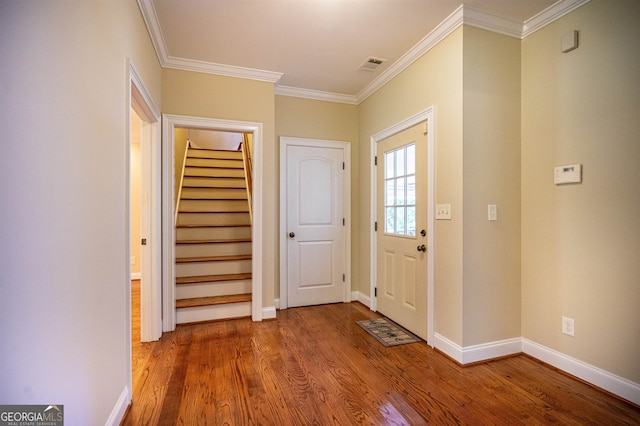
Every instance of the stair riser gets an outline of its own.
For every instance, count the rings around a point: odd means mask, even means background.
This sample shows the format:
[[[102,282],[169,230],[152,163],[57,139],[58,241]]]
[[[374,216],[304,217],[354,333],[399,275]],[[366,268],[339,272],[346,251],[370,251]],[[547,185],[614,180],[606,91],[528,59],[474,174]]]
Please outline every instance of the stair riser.
[[[175,274],[177,278],[182,277],[202,276],[207,275],[227,274],[252,273],[252,263],[251,258],[247,260],[221,261],[207,262],[201,262],[179,263],[175,264]]]
[[[189,308],[176,309],[176,322],[180,324],[196,322],[216,320],[251,316],[251,302],[243,302],[241,303],[237,303],[225,305],[208,306]]]
[[[180,205],[180,212],[203,212],[201,211],[210,212],[248,212],[249,208],[247,200],[181,200]]]
[[[212,225],[216,226],[225,225],[250,225],[250,217],[248,213],[227,212],[225,213],[180,213],[178,216],[178,225]]]
[[[251,280],[240,280],[238,281],[230,281],[203,283],[185,284],[176,285],[176,299],[181,299],[201,297],[229,295],[247,293],[252,293],[252,284]]]
[[[252,254],[252,242],[239,242],[237,243],[221,243],[199,244],[177,244],[175,252],[176,254],[176,258],[191,257],[225,256],[240,255]]]
[[[188,150],[188,158],[204,158],[227,159],[235,159],[237,160],[242,159],[242,155],[241,151],[212,150],[200,149],[200,150],[192,148]]]
[[[181,197],[183,200],[188,199],[232,199],[247,200],[247,192],[245,188],[206,188],[202,187],[200,188],[183,188],[181,192]]]
[[[213,187],[230,188],[246,188],[246,183],[244,179],[238,178],[215,178],[195,177],[191,177],[185,176],[183,180],[183,187],[204,187],[209,188]]]
[[[243,169],[243,162],[240,160],[216,159],[187,158],[185,165],[195,167],[203,167],[224,168],[239,169]]]
[[[176,240],[210,240],[229,239],[233,240],[238,239],[251,239],[251,227],[247,226],[241,226],[237,227],[214,227],[192,228],[176,228]]]
[[[223,169],[219,168],[215,169],[210,168],[186,167],[185,170],[185,177],[201,176],[205,177],[228,178],[244,178],[245,176],[244,170],[240,169]]]

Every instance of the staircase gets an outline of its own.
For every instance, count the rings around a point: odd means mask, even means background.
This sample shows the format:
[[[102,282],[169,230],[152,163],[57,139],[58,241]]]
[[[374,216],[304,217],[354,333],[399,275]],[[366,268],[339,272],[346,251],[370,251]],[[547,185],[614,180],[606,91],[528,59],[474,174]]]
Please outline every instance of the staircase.
[[[252,266],[251,221],[242,151],[223,151],[189,148],[187,150],[176,218],[176,291],[176,322],[179,324],[251,316]]]

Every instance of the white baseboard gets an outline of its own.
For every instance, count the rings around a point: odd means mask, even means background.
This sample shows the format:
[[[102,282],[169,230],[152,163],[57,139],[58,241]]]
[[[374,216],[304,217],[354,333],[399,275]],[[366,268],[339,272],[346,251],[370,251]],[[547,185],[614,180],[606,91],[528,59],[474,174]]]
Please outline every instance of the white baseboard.
[[[466,347],[462,347],[436,332],[435,337],[435,347],[451,358],[463,365],[492,359],[522,352],[600,388],[624,399],[640,405],[640,385],[631,381],[539,344],[524,338],[515,338]]]
[[[364,294],[359,291],[352,291],[351,294],[351,301],[357,301],[361,303],[370,308],[371,306],[371,301],[370,297]]]
[[[131,272],[131,278],[132,280],[136,280],[141,279],[141,272]]]
[[[275,319],[276,317],[276,306],[271,306],[273,307],[263,307],[262,310],[262,318],[265,319]],[[278,301],[278,306],[279,304],[279,299]]]
[[[466,347],[462,347],[436,332],[435,339],[435,347],[453,359],[461,364],[466,364],[493,359],[505,356],[517,354],[522,352],[522,347],[521,338],[514,338]]]
[[[522,351],[527,354],[535,358],[583,380],[600,388],[636,404],[640,405],[640,384],[638,384],[596,367],[524,338],[522,338]]]
[[[118,426],[123,419],[127,409],[131,402],[131,393],[127,385],[122,392],[104,425],[109,426]]]
[[[517,338],[509,339],[466,347],[462,347],[454,342],[435,332],[434,341],[434,347],[462,365],[501,357],[516,354],[522,352],[521,346],[521,339]]]

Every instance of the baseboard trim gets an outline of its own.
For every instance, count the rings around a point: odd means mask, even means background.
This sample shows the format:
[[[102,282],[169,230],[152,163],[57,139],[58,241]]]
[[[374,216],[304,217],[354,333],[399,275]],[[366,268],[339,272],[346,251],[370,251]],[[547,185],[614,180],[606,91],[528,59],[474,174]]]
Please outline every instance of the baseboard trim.
[[[359,291],[352,291],[351,294],[351,301],[357,301],[370,308],[371,306],[371,298],[368,296]]]
[[[106,426],[119,426],[131,402],[131,393],[128,386],[125,386],[109,416],[105,423]]]
[[[137,280],[141,279],[141,272],[132,272],[131,275],[131,279],[133,280]]]
[[[435,342],[434,347],[446,355],[462,365],[466,365],[517,354],[522,352],[521,338],[515,338],[475,345],[466,347],[462,347],[443,336],[435,332]]]
[[[640,385],[631,381],[599,368],[527,339],[522,338],[522,352],[589,383],[635,404],[640,405]]]
[[[463,366],[478,362],[487,361],[494,359],[516,354],[521,352],[563,371],[575,377],[633,403],[640,406],[640,384],[631,381],[542,345],[524,338],[516,338],[465,347],[461,346],[441,335],[436,332],[435,337],[435,348]]]
[[[262,310],[262,319],[275,319],[276,317],[276,306],[271,306],[273,307],[263,307]]]

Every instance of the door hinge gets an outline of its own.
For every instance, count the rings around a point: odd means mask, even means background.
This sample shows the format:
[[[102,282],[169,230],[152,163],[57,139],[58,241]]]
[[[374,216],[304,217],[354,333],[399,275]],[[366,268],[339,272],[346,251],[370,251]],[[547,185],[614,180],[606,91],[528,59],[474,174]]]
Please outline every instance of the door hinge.
[[[342,165],[342,169],[345,170],[345,162],[343,162]]]
[[[148,239],[145,238],[141,239],[141,245],[147,245],[147,240]]]
[[[343,274],[342,277],[342,281],[345,282],[346,280],[346,274]]]
[[[377,156],[375,156],[374,159],[374,164],[376,167],[378,162],[377,161]]]
[[[346,224],[345,218],[343,218],[342,222],[344,227]]]
[[[378,228],[377,222],[378,221],[374,222],[374,231],[377,232]]]
[[[375,287],[374,290],[374,297],[377,297],[377,287]]]

